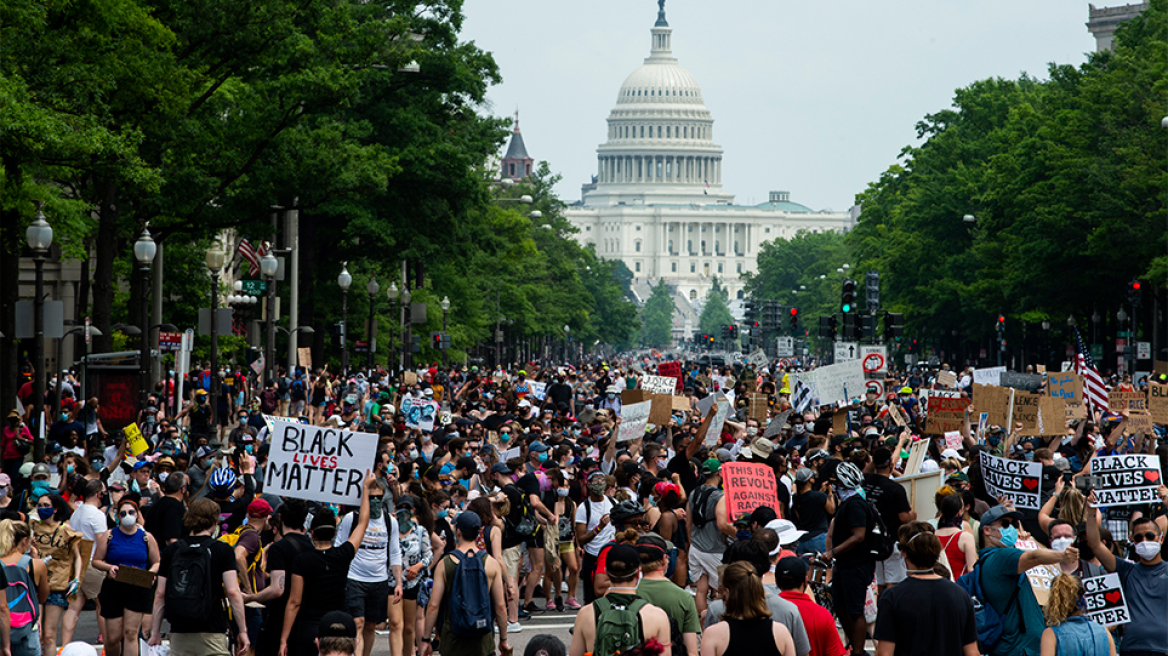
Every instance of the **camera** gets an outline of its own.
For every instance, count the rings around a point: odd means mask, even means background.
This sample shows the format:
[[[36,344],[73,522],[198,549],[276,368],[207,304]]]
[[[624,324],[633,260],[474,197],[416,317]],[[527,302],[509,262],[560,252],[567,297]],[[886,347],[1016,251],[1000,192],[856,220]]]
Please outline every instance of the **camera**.
[[[1083,494],[1087,495],[1092,492],[1098,483],[1098,477],[1091,475],[1081,475],[1074,479],[1076,488]]]

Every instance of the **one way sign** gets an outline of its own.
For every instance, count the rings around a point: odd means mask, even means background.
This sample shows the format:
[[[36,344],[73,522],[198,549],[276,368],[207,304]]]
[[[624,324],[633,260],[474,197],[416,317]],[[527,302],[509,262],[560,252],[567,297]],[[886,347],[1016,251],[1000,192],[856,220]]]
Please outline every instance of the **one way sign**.
[[[858,359],[860,356],[858,343],[854,342],[836,342],[834,352],[834,361],[837,363],[845,361],[854,360]]]

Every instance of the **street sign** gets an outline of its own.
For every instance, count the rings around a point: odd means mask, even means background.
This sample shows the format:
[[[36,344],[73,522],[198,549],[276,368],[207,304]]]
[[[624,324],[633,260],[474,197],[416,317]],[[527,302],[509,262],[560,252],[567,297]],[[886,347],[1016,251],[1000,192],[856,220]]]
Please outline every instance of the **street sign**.
[[[175,351],[180,350],[183,340],[183,332],[170,332],[160,331],[158,334],[158,349],[164,351]]]
[[[1124,353],[1127,345],[1127,339],[1121,338],[1116,340],[1116,353]]]
[[[885,346],[881,345],[862,345],[860,348],[860,357],[865,374],[876,374],[885,373],[887,369],[887,350]]]
[[[1097,361],[1103,358],[1103,344],[1091,344],[1090,349],[1092,358]]]
[[[241,292],[246,295],[257,296],[261,296],[266,292],[267,286],[267,281],[263,280],[241,280]]]
[[[776,355],[781,358],[794,356],[794,338],[789,336],[783,337],[776,337]]]
[[[834,358],[836,363],[851,360],[855,360],[860,357],[858,344],[855,342],[836,342],[834,346]]]
[[[366,340],[355,340],[355,352],[360,353],[367,353],[369,350],[369,342]]]
[[[884,393],[884,385],[883,381],[877,380],[866,380],[865,385],[866,391],[873,392],[877,395],[877,398],[881,398]]]
[[[1137,358],[1142,360],[1145,359],[1151,359],[1151,342],[1137,342]]]

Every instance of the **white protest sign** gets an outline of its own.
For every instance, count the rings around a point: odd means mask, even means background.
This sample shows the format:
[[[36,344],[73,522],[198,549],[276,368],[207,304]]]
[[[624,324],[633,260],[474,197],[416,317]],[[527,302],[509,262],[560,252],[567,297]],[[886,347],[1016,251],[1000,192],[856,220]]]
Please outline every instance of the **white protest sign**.
[[[644,436],[651,408],[652,401],[644,401],[639,403],[623,405],[621,409],[621,422],[617,442],[626,442]]]
[[[366,471],[374,466],[379,437],[375,434],[359,433],[274,419],[268,463],[265,469],[264,491],[276,495],[328,503],[360,505]]]
[[[1013,502],[1015,508],[1036,510],[1040,509],[1039,494],[1042,463],[1006,459],[993,456],[983,451],[980,451],[982,474],[988,494],[994,498],[1003,495]]]
[[[1038,565],[1027,570],[1026,575],[1040,606],[1045,606],[1048,600],[1050,587],[1053,580],[1061,571],[1059,565]],[[1026,551],[1038,549],[1040,545],[1032,540],[1024,540],[1018,539],[1015,544],[1015,548]]]
[[[928,440],[919,440],[912,443],[909,449],[909,456],[904,471],[904,476],[911,476],[921,473],[920,469],[927,454]]]
[[[757,370],[767,366],[768,360],[766,353],[763,349],[757,349],[748,355],[748,362]]]
[[[999,366],[973,370],[973,381],[975,384],[999,386],[1000,382],[1001,374],[1007,371],[1007,367],[1003,366]]]
[[[509,459],[521,456],[521,447],[514,447],[514,448],[499,452],[499,462],[506,463]]]
[[[531,396],[540,401],[544,401],[546,397],[547,382],[528,381]]]
[[[1109,627],[1127,623],[1131,621],[1118,573],[1113,572],[1099,576],[1082,578],[1084,589],[1084,600],[1088,617],[1101,624]]]
[[[1162,481],[1158,456],[1129,454],[1116,456],[1096,456],[1091,459],[1091,474],[1097,478],[1095,485],[1096,503],[1100,506],[1116,506],[1154,503],[1159,501],[1157,490]]]
[[[435,420],[440,410],[440,404],[435,401],[427,401],[407,396],[402,400],[401,409],[405,417],[407,427],[428,432],[433,431]]]
[[[720,440],[723,426],[732,406],[731,402],[725,398],[717,398],[718,410],[712,419],[706,437],[706,445],[712,446]]]
[[[862,396],[866,389],[866,381],[861,362],[857,359],[822,367],[812,371],[796,374],[796,378],[812,389],[812,397],[818,398],[820,404],[833,404],[839,401],[847,401],[854,397]]]
[[[654,394],[673,395],[676,385],[677,379],[673,377],[652,375],[644,375],[641,381],[641,389]]]

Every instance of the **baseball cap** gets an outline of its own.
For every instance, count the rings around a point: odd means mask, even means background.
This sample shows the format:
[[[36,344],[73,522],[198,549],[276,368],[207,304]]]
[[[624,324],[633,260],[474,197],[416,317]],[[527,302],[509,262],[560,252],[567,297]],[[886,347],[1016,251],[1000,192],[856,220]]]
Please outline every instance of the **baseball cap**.
[[[534,452],[543,452],[548,450],[548,446],[539,440],[532,442],[528,448],[529,451]]]
[[[247,514],[266,517],[271,514],[272,509],[269,503],[263,499],[255,499],[247,506]]]
[[[482,527],[481,519],[478,514],[472,511],[469,511],[459,514],[454,523],[456,528],[461,532],[475,531]]]
[[[963,463],[966,460],[955,449],[949,448],[942,451],[941,455],[942,459],[953,458]]]
[[[797,580],[801,579],[805,579],[808,572],[808,565],[802,558],[789,556],[779,560],[775,568],[775,577],[789,577]]]
[[[701,468],[703,473],[708,476],[719,473],[723,462],[717,458],[710,458],[703,463]]]
[[[323,616],[320,620],[317,634],[318,638],[335,637],[342,637],[355,638],[357,633],[355,623],[352,616],[342,611],[330,611]]]
[[[11,486],[11,481],[9,475],[0,473],[0,486]]]
[[[798,542],[808,531],[798,530],[793,522],[785,519],[773,519],[764,526],[775,531],[778,536],[779,544],[771,553],[771,555],[777,555],[781,549],[782,545],[789,545]]]
[[[663,538],[654,534],[648,534],[639,538],[634,545],[635,549],[642,555],[648,556],[654,560],[658,560],[664,558],[669,551],[669,546]]]
[[[774,509],[768,506],[759,506],[752,512],[747,515],[749,521],[765,526],[777,519],[777,514]]]
[[[795,475],[795,479],[797,483],[804,483],[808,481],[813,477],[815,472],[809,468],[803,468],[798,470]]]
[[[619,577],[623,578],[629,576],[640,568],[640,555],[638,550],[632,546],[625,544],[619,544],[610,548],[606,558],[606,569]]]
[[[503,462],[498,462],[491,467],[491,473],[494,474],[498,473],[501,474],[511,474],[512,470]]]
[[[1010,511],[1005,506],[999,505],[991,508],[980,517],[980,524],[983,526],[988,526],[1004,517],[1009,517],[1020,520],[1023,518],[1022,514],[1018,510]]]
[[[196,458],[201,459],[213,455],[217,450],[207,445],[205,445],[198,448],[196,452]]]

